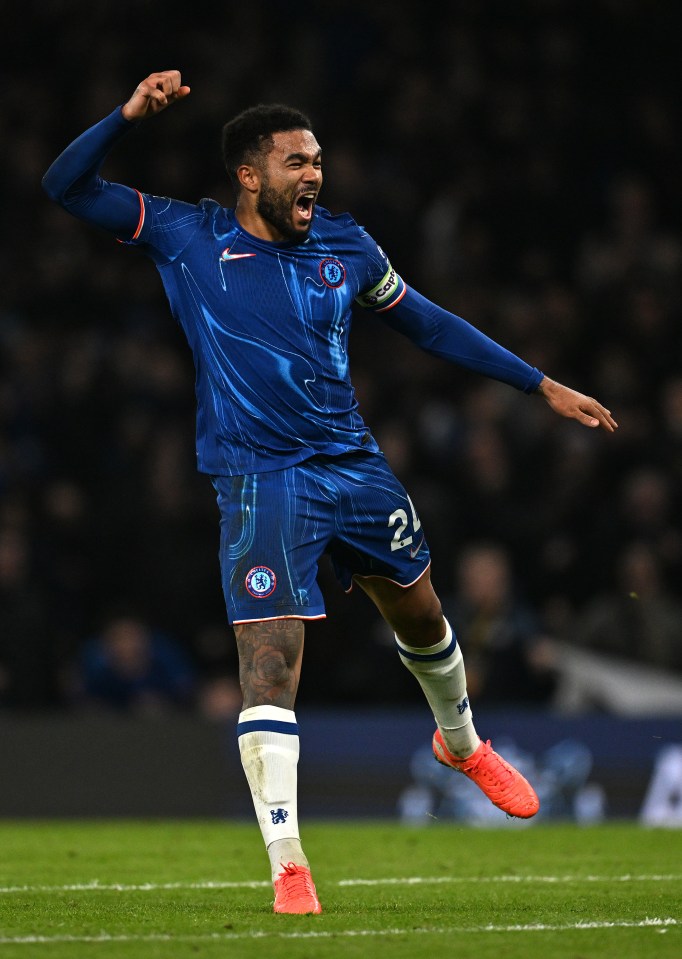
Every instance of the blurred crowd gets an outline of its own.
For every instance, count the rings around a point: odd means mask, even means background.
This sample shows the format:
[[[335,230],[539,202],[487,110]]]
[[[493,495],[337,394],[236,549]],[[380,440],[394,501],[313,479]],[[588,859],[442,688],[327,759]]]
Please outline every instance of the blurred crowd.
[[[218,570],[218,515],[210,480],[195,472],[193,371],[188,350],[168,308],[152,262],[66,215],[41,192],[40,177],[65,144],[128,97],[138,81],[154,69],[180,68],[193,93],[186,101],[130,134],[106,163],[105,176],[150,192],[195,201],[204,195],[232,204],[219,150],[221,124],[247,105],[277,99],[309,112],[324,152],[323,206],[352,213],[380,243],[409,285],[466,319],[556,379],[599,398],[621,424],[613,437],[556,417],[542,401],[423,354],[373,316],[356,315],[351,342],[352,370],[362,413],[417,506],[433,553],[433,581],[462,643],[476,702],[552,705],[558,684],[553,639],[682,675],[682,411],[680,124],[672,5],[654,0],[522,0],[518,3],[359,4],[304,9],[276,0],[254,0],[247,12],[200,3],[158,15],[149,1],[85,4],[84,0],[50,0],[13,27],[13,55],[1,92],[3,241],[0,262],[0,706],[26,708],[196,709],[212,717],[234,712],[239,704],[233,637],[226,621]],[[300,698],[308,702],[420,702],[420,693],[400,666],[375,611],[358,590],[347,599],[324,563],[320,572],[330,618],[310,626]]]

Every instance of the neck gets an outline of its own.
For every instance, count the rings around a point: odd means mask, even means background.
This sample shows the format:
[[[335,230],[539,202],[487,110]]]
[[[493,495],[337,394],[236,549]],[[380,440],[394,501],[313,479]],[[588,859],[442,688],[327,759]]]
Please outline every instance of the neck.
[[[251,204],[244,200],[243,196],[240,196],[235,207],[235,215],[241,227],[252,235],[260,239],[272,242],[282,242],[287,238],[280,233],[276,228],[261,216]]]

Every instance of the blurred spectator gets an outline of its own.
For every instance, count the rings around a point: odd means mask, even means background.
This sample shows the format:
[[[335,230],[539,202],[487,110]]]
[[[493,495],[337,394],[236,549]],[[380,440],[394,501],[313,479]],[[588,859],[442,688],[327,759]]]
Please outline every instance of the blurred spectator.
[[[24,532],[19,528],[0,528],[0,705],[25,709],[52,706],[56,703],[56,691],[54,683],[54,650],[51,642],[50,625],[46,598],[36,585],[31,575],[30,545]]]
[[[682,604],[666,581],[662,559],[653,543],[634,539],[625,546],[616,560],[610,581],[580,607],[569,623],[560,640],[549,644],[558,678],[553,706],[564,713],[597,710],[624,715],[680,715],[682,699]]]
[[[648,545],[654,554],[662,576],[678,582],[682,569],[682,526],[680,522],[679,490],[673,485],[672,478],[667,471],[658,466],[641,463],[625,474],[616,498],[610,509],[601,516],[595,527],[598,535],[607,538],[613,559],[609,567],[614,571],[622,553],[632,542],[637,541]]]
[[[465,549],[458,559],[455,594],[443,601],[444,611],[461,643],[467,666],[467,687],[473,703],[492,707],[512,703],[542,704],[550,701],[555,685],[550,661],[543,655],[544,642],[539,623],[529,606],[521,599],[514,581],[509,554],[503,547],[493,543],[476,543]]]
[[[186,708],[194,704],[197,692],[197,680],[193,666],[180,644],[171,637],[158,632],[141,619],[131,614],[124,614],[110,619],[99,633],[85,643],[77,666],[76,681],[85,703],[120,710],[128,710],[142,714],[153,714],[171,709]]]
[[[578,261],[581,282],[588,289],[613,287],[630,279],[670,280],[678,273],[682,260],[682,246],[675,235],[660,228],[660,221],[655,206],[654,186],[643,177],[635,174],[623,174],[614,178],[609,188],[609,210],[606,228],[600,237],[588,236],[583,242]]]
[[[198,705],[200,714],[209,720],[235,720],[241,711],[243,699],[239,684],[234,676],[224,675],[210,678],[203,681],[199,692]]]
[[[667,587],[663,578],[660,561],[655,550],[650,544],[642,541],[631,543],[619,558],[612,587],[588,602],[571,629],[571,639],[582,646],[630,661],[644,663],[682,674],[682,603]]]

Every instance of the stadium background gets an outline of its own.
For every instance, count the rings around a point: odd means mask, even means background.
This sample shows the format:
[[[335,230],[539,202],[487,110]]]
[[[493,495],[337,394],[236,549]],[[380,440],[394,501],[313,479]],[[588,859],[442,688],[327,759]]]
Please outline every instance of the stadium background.
[[[310,113],[325,154],[324,204],[334,212],[348,210],[376,237],[406,281],[553,376],[601,399],[621,423],[614,437],[556,419],[543,403],[429,358],[366,316],[355,317],[351,358],[360,409],[418,507],[432,551],[434,583],[460,633],[481,707],[561,712],[567,656],[602,653],[682,681],[682,339],[680,335],[680,134],[673,4],[640,0],[524,0],[514,5],[490,3],[300,5],[254,0],[246,14],[233,5],[171,3],[54,1],[23,6],[3,73],[0,125],[4,224],[0,271],[0,705],[8,730],[25,714],[74,722],[115,714],[222,721],[237,709],[235,661],[217,574],[217,513],[209,480],[194,473],[194,398],[190,358],[151,262],[69,217],[42,194],[39,179],[68,141],[127,97],[150,70],[178,67],[194,92],[186,102],[136,130],[108,161],[104,174],[144,190],[194,201],[204,195],[232,203],[218,148],[222,123],[250,103],[281,99]],[[321,571],[330,618],[309,628],[300,700],[303,707],[421,709],[419,688],[398,663],[385,630],[363,596],[344,597],[325,565]],[[500,547],[513,572],[513,601],[501,616],[515,627],[502,637],[457,578],[458,563],[481,541]],[[94,674],[99,649],[116,646],[128,664],[158,640],[164,685],[128,692]],[[635,706],[577,691],[571,709],[637,713]]]

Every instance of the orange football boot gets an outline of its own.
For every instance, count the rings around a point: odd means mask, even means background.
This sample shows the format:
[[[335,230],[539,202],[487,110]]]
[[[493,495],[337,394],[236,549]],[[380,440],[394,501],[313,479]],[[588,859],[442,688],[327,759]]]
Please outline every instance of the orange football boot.
[[[310,872],[308,868],[290,862],[286,865],[282,864],[282,870],[274,884],[275,895],[274,912],[288,914],[320,914],[322,910]]]
[[[474,782],[490,800],[493,804],[511,816],[525,819],[530,818],[538,812],[540,805],[537,794],[522,774],[500,756],[492,749],[490,739],[485,743],[481,741],[475,752],[468,758],[462,759],[454,755],[448,750],[438,729],[434,735],[432,743],[434,755],[437,761],[462,773]]]

